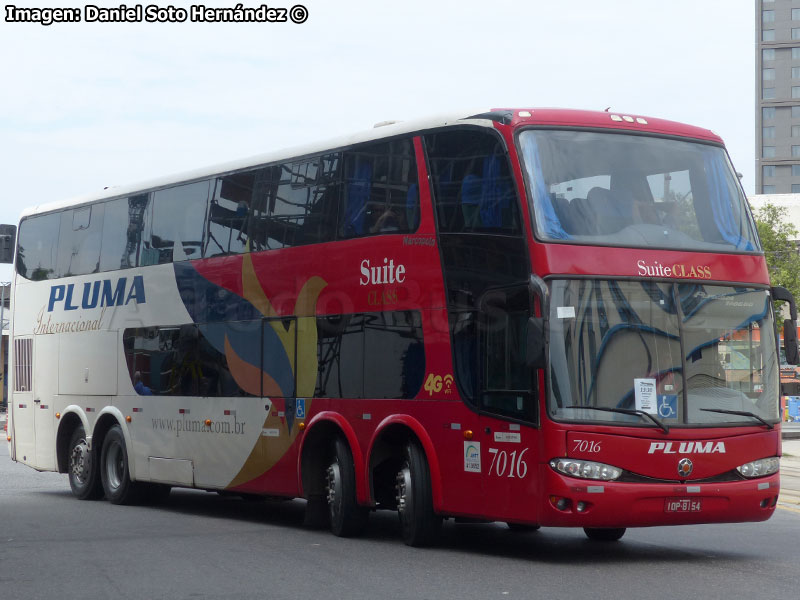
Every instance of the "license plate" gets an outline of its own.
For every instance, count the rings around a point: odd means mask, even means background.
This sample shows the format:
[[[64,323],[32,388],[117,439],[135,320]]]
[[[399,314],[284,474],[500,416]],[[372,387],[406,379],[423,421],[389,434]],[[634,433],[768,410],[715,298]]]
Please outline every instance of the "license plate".
[[[701,499],[677,498],[666,498],[664,506],[664,511],[669,513],[680,512],[700,512],[702,509]]]

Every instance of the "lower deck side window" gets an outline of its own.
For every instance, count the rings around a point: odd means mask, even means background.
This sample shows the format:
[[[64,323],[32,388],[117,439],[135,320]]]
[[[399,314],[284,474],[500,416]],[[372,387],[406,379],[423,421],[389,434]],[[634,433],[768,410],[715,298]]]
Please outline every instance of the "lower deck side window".
[[[126,329],[122,337],[131,384],[139,395],[222,397],[226,396],[272,396],[277,395],[259,387],[262,372],[274,376],[284,398],[295,396],[296,373],[295,354],[303,356],[303,348],[275,351],[275,345],[268,344],[270,322],[266,319],[208,324],[190,324]],[[425,355],[420,312],[412,311],[382,312],[316,317],[317,336],[315,397],[346,398],[414,398],[422,386],[425,370]],[[296,319],[286,318],[286,327],[292,327]]]

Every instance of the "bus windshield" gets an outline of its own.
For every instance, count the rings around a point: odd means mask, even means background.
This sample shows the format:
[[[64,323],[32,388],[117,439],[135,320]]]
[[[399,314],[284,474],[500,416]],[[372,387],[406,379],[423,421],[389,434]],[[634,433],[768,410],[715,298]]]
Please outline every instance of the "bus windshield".
[[[710,251],[757,251],[759,247],[754,224],[734,172],[723,148],[706,144],[637,135],[575,131],[528,130],[520,134],[520,145],[533,201],[537,236],[543,240],[585,244]]]
[[[768,292],[763,289],[717,285],[580,279],[551,281],[551,321],[549,414],[556,420],[603,421],[654,426],[639,414],[625,414],[608,409],[646,412],[669,425],[753,424],[778,422],[779,369],[773,316]]]

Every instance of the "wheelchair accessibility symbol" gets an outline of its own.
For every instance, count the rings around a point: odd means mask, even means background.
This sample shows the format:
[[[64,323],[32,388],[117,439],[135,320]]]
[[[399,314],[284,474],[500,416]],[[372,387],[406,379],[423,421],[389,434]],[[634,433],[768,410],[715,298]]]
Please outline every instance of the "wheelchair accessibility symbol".
[[[677,417],[677,395],[671,395],[659,394],[657,403],[658,413],[659,417],[664,418]]]
[[[305,399],[301,398],[297,398],[295,408],[295,417],[298,419],[305,419]]]

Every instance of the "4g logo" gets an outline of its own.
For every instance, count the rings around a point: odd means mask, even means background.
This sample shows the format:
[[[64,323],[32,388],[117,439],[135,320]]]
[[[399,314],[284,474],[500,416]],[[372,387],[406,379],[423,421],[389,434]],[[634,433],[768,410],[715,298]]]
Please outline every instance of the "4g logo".
[[[444,388],[444,394],[448,395],[452,393],[454,379],[451,374],[446,374],[444,377],[430,373],[427,377],[425,382],[423,388],[431,396],[435,393],[440,393]]]

